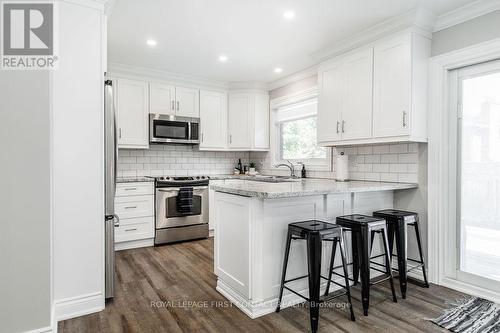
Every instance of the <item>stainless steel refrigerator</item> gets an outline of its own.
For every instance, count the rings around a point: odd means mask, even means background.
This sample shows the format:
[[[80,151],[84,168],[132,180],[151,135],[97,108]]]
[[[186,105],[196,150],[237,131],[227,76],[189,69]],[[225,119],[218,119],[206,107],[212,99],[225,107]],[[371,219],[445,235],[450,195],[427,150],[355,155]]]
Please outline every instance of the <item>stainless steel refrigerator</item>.
[[[115,213],[114,204],[116,185],[116,170],[117,154],[118,150],[117,145],[116,122],[113,94],[112,80],[106,80],[104,83],[104,111],[105,133],[105,225],[105,298],[112,298],[114,295],[114,282],[115,260],[114,235],[114,230],[119,224],[119,218]]]

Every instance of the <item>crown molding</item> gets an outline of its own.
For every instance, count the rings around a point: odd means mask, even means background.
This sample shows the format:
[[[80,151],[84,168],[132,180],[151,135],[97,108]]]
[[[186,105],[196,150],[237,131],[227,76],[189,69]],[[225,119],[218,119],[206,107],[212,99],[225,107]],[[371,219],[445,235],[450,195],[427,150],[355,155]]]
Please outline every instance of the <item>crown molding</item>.
[[[262,82],[255,82],[249,81],[251,82],[241,81],[234,81],[228,83],[228,89],[231,90],[254,90],[261,91],[263,90],[267,92],[268,90],[268,86],[266,83]]]
[[[437,17],[430,11],[422,7],[417,7],[407,12],[389,19],[334,43],[333,46],[312,54],[313,58],[320,62],[337,55],[341,54],[389,35],[407,29],[411,29],[430,38],[432,37],[432,32]]]
[[[473,19],[497,10],[500,10],[500,0],[479,0],[459,8],[447,13],[440,15],[437,19],[436,23],[434,27],[433,32],[435,32],[446,29],[453,26]]]
[[[279,79],[268,83],[267,87],[270,91],[304,79],[317,75],[319,65],[314,65],[305,69],[294,73]]]
[[[65,2],[71,4],[79,5],[85,7],[96,9],[101,11],[105,11],[104,10],[109,0],[56,0],[59,2]]]
[[[108,70],[107,75],[117,77],[125,77],[129,78],[131,77],[139,79],[144,79],[152,81],[156,80],[173,83],[174,84],[184,84],[190,86],[199,86],[214,89],[222,89],[227,90],[229,86],[227,82],[208,79],[203,77],[192,76],[188,75],[150,68],[143,67],[124,64],[123,63],[109,62],[107,68]]]

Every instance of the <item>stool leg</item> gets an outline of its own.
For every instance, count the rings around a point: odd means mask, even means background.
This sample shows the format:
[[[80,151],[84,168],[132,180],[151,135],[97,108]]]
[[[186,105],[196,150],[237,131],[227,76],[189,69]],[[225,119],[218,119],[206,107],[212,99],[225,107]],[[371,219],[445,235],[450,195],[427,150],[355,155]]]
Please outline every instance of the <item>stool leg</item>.
[[[425,286],[427,288],[429,288],[429,284],[427,278],[426,272],[426,268],[423,255],[421,243],[419,228],[418,224],[418,217],[417,220],[414,224],[418,248],[420,256],[420,260],[422,264],[422,270]]]
[[[361,286],[361,290],[363,310],[364,315],[367,316],[368,314],[369,303],[370,285],[370,261],[369,248],[371,241],[371,233],[367,227],[363,227],[361,228],[359,243],[361,249],[359,253],[360,253],[360,264]]]
[[[353,272],[353,279],[354,285],[358,285],[359,269],[359,254],[361,253],[359,250],[358,238],[359,238],[358,232],[351,230],[351,246],[352,250]]]
[[[392,263],[393,252],[394,246],[394,239],[395,235],[393,234],[395,233],[393,224],[391,223],[387,223],[388,239],[388,244],[390,253],[391,263]]]
[[[387,232],[385,226],[382,230],[382,234],[384,246],[386,263],[386,270],[387,274],[391,277],[389,279],[393,298],[393,302],[397,302],[396,293],[395,291],[393,278],[390,260],[389,249],[388,245]]]
[[[405,221],[401,219],[398,219],[397,225],[395,230],[396,236],[397,255],[398,261],[398,269],[400,285],[401,293],[403,299],[406,299],[407,283],[407,229]]]
[[[307,240],[308,273],[309,289],[309,296],[310,318],[311,329],[313,333],[317,332],[319,319],[320,285],[321,263],[321,247],[322,249],[321,239],[319,233],[309,233]]]
[[[287,265],[288,261],[291,242],[292,238],[292,234],[290,230],[288,230],[286,244],[284,260],[282,273],[282,277],[281,282],[279,295],[278,302],[276,310],[276,313],[280,311],[283,292],[284,285],[286,276]]]
[[[332,242],[332,249],[331,258],[330,262],[328,279],[326,289],[324,294],[325,296],[328,295],[331,282],[332,275],[334,264],[334,260],[336,252],[337,239],[334,239]]]
[[[353,308],[350,291],[350,286],[349,282],[347,265],[344,252],[344,243],[343,238],[341,235],[339,242],[339,246],[342,262],[345,281],[346,295],[347,293],[348,302],[350,307],[351,321],[355,321],[355,318]]]

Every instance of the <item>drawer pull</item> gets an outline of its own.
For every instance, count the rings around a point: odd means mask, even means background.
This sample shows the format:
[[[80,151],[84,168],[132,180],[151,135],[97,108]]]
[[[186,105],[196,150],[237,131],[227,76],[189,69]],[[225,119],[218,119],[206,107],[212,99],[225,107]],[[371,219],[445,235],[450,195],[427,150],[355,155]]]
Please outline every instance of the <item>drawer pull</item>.
[[[123,190],[127,191],[132,190],[137,190],[137,188],[135,187],[131,188],[126,188]]]
[[[134,228],[130,229],[125,229],[125,232],[133,231],[137,231],[137,228]]]
[[[138,207],[136,206],[127,206],[123,208],[127,209],[135,209]]]

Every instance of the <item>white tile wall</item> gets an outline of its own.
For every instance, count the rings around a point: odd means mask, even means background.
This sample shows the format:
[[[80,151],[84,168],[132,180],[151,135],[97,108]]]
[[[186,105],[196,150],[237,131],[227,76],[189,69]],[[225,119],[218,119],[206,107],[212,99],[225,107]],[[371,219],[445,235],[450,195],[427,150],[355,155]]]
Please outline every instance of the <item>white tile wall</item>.
[[[348,155],[349,161],[349,170],[350,178],[354,180],[389,181],[390,182],[407,182],[418,183],[419,161],[419,144],[415,143],[404,143],[400,144],[371,145],[340,148],[333,148],[333,155],[343,152]],[[262,173],[287,175],[288,171],[284,168],[278,170],[271,168],[270,153],[260,152],[252,152],[250,155],[250,160],[256,162],[258,168]],[[333,163],[332,172],[318,171],[308,171],[308,176],[318,178],[334,178],[335,174],[335,166]],[[297,171],[297,175],[301,174]]]
[[[237,164],[240,157],[243,164],[248,164],[249,158],[249,152],[209,152],[199,151],[197,146],[179,145],[151,145],[149,150],[120,149],[118,155],[118,177],[153,176],[178,176],[199,175],[232,174],[234,168]]]

